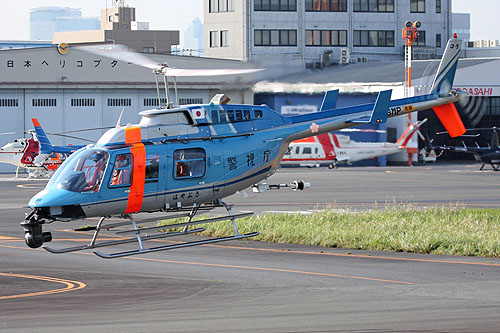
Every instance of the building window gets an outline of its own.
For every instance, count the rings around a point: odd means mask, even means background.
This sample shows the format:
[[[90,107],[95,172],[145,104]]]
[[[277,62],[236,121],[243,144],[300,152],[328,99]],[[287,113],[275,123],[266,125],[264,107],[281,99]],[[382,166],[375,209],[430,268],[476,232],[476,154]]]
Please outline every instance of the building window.
[[[500,115],[500,98],[498,97],[488,97],[484,99],[487,105],[487,110],[485,114],[485,115],[490,116],[495,116]],[[472,99],[479,99],[482,97],[472,97]]]
[[[234,0],[209,0],[209,11],[210,13],[223,12],[230,12],[234,11]]]
[[[436,13],[441,13],[441,0],[436,0]]]
[[[441,38],[441,34],[436,34],[436,48],[440,48],[442,47]]]
[[[394,12],[394,0],[353,0],[353,11],[356,12]]]
[[[296,11],[297,9],[297,0],[255,0],[254,5],[254,11]]]
[[[143,105],[143,106],[150,107],[156,107],[160,106],[158,102],[158,98],[144,98]],[[162,107],[166,106],[166,98],[160,98],[160,102]]]
[[[297,46],[297,30],[264,30],[256,29],[254,32],[254,46]]]
[[[417,39],[413,45],[416,46],[425,46],[426,44],[426,36],[425,31],[418,31],[418,34]]]
[[[228,47],[228,30],[224,30],[220,31],[220,46],[223,47]]]
[[[410,0],[410,12],[413,13],[425,13],[425,0]]]
[[[56,107],[57,105],[57,100],[54,98],[46,98],[42,99],[32,99],[32,106],[35,107]]]
[[[129,98],[113,98],[107,100],[107,106],[113,106],[111,107],[120,106],[131,106],[131,99]]]
[[[154,53],[154,47],[143,47],[142,50],[143,53],[152,53],[150,54]]]
[[[175,150],[173,155],[174,161],[174,178],[178,179],[191,178],[202,177],[205,175],[206,163],[206,153],[204,149],[200,148],[193,148],[189,149],[183,149]]]
[[[218,31],[210,31],[210,47],[213,48],[218,47],[219,43],[218,38]]]
[[[18,107],[19,105],[18,99],[0,99],[0,107]]]
[[[358,47],[394,47],[394,31],[390,30],[353,30],[353,46]]]
[[[94,107],[95,105],[95,99],[93,98],[72,98],[70,102],[72,107]]]
[[[179,98],[179,105],[184,105],[197,104],[201,104],[203,103],[203,99],[201,98]]]
[[[347,0],[305,0],[305,10],[308,11],[337,12],[347,12]]]
[[[347,46],[347,30],[306,30],[305,34],[306,36],[306,46]]]

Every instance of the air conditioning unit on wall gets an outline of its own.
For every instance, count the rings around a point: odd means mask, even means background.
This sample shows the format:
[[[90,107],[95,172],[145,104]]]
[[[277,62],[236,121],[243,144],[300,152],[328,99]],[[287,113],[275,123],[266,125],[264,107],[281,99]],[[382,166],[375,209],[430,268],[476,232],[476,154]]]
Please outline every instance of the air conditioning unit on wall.
[[[341,48],[340,51],[339,63],[342,64],[346,64],[350,63],[350,52],[349,48]]]

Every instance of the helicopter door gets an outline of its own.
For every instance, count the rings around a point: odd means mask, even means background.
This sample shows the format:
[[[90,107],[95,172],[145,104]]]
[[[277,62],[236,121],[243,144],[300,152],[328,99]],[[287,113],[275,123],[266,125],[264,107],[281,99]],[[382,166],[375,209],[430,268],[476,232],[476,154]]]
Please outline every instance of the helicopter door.
[[[158,209],[157,205],[163,206],[164,195],[159,196],[159,189],[165,188],[166,177],[160,177],[160,154],[157,147],[153,146],[151,147],[146,147],[146,167],[145,172],[144,195],[142,207],[141,210]]]
[[[110,176],[104,178],[105,183],[103,183],[98,193],[101,200],[109,201],[113,208],[111,209],[115,212],[125,212],[127,207],[129,194],[133,179],[133,154],[124,152],[115,155],[110,158],[111,173],[105,172]]]
[[[113,205],[115,206],[115,210],[124,212],[133,205],[135,209],[146,210],[158,208],[157,203],[161,206],[163,198],[158,198],[158,184],[160,180],[159,174],[160,164],[160,155],[158,151],[148,149],[145,155],[142,155],[143,160],[140,162],[141,156],[130,153],[120,153],[114,156],[111,163],[112,168],[106,188],[98,192],[102,199],[109,200],[114,199]],[[141,181],[141,169],[145,172],[143,189],[138,187],[134,188],[134,181]],[[145,160],[145,168],[140,168],[140,164],[144,165]]]

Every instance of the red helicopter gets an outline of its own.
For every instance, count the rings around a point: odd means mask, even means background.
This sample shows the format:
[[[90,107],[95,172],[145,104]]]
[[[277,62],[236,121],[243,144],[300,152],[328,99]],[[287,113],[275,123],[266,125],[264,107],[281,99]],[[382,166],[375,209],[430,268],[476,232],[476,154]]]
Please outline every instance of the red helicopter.
[[[37,119],[32,118],[34,129],[27,132],[29,138],[20,138],[6,144],[0,148],[0,163],[8,163],[16,166],[16,178],[18,177],[20,168],[23,168],[27,170],[29,178],[33,178],[50,176],[72,152],[84,147],[80,145],[60,146],[52,145]],[[15,134],[13,133],[2,133],[5,134]]]

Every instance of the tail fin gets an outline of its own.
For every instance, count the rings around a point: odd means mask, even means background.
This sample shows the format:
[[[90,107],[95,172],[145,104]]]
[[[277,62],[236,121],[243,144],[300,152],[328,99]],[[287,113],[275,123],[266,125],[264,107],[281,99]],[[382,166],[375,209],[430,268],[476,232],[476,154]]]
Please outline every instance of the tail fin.
[[[335,109],[339,92],[338,88],[337,90],[330,90],[326,92],[321,106],[320,108],[320,112],[322,111]]]
[[[462,40],[456,38],[452,38],[448,42],[431,89],[431,94],[448,95],[452,87],[455,75],[461,48]],[[449,133],[451,137],[459,136],[465,133],[465,128],[462,122],[454,104],[450,103],[445,105],[438,106],[433,108],[436,114],[446,129]]]
[[[448,42],[437,72],[431,89],[431,93],[446,94],[451,90],[453,83],[455,75],[461,48],[462,40],[455,38],[451,38]]]
[[[32,120],[36,134],[36,136],[39,142],[40,146],[40,154],[48,154],[52,153],[53,149],[53,147],[44,131],[41,126],[39,122],[36,118],[32,118]]]

